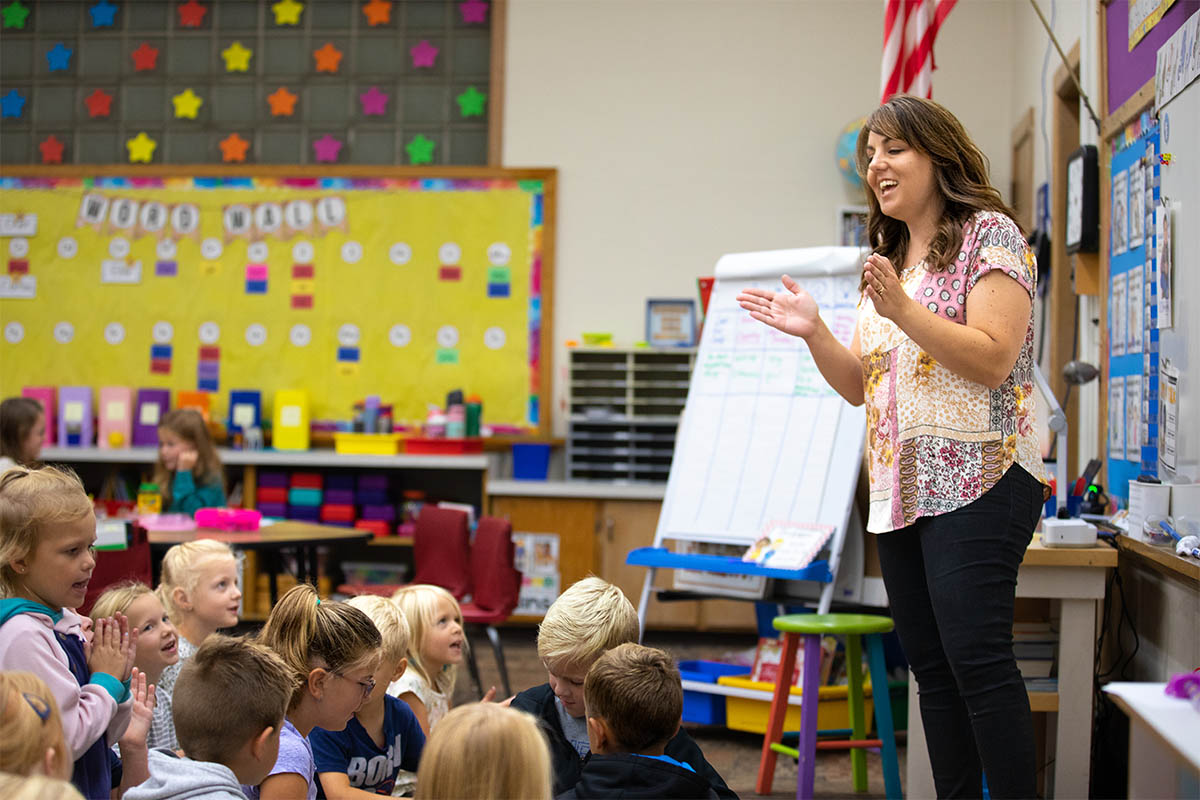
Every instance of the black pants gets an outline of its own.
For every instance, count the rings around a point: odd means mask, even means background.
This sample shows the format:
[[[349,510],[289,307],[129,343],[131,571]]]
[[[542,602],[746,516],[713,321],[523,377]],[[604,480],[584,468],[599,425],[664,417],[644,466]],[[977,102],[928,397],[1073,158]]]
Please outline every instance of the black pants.
[[[994,487],[970,505],[938,516],[922,518],[908,527],[877,536],[880,563],[897,632],[918,684],[921,713],[938,798],[981,797],[981,769],[986,772],[989,794],[996,798],[1034,798],[1037,774],[1032,719],[1026,691],[1011,646],[1017,572],[1041,512],[1042,486],[1026,470],[1014,464]]]

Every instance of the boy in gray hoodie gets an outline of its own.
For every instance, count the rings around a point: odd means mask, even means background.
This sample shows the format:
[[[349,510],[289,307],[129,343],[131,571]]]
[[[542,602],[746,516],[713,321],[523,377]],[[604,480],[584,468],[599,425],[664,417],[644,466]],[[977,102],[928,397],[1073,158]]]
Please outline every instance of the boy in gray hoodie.
[[[169,797],[190,800],[244,800],[241,784],[256,785],[266,778],[276,761],[285,710],[295,688],[293,673],[277,654],[266,647],[248,639],[211,634],[181,670],[173,694],[173,711],[177,736],[186,758],[166,749],[154,749],[149,754],[150,779],[126,792],[125,800],[164,800]]]

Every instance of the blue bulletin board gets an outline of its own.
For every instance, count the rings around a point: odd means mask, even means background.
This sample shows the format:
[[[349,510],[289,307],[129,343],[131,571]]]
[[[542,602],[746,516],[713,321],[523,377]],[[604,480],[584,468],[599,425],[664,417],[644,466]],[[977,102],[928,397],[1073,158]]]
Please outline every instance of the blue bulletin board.
[[[1156,123],[1144,116],[1140,136],[1118,138],[1109,173],[1111,203],[1108,341],[1109,365],[1107,439],[1108,486],[1110,494],[1127,502],[1129,481],[1143,475],[1158,476],[1159,351],[1158,286],[1155,238],[1155,219],[1160,197],[1159,129]]]

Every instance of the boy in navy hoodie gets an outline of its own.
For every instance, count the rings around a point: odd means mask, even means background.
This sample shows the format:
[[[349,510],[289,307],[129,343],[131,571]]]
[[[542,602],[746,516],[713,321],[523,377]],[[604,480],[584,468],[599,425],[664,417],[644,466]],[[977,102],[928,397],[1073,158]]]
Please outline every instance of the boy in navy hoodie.
[[[603,653],[624,643],[636,642],[638,638],[638,619],[635,609],[618,587],[597,577],[589,577],[575,583],[560,595],[547,611],[538,629],[537,654],[547,669],[550,682],[518,693],[510,705],[538,717],[550,749],[555,795],[567,791],[579,782],[585,758],[591,750],[585,715],[583,684],[588,671]],[[690,765],[704,778],[721,799],[737,798],[685,730],[677,727],[677,731],[665,746],[665,754]]]
[[[560,798],[717,798],[717,793],[692,765],[666,754],[666,745],[679,731],[683,699],[680,674],[672,659],[659,650],[630,643],[621,645],[605,653],[592,665],[585,679],[584,692],[590,753],[584,763],[579,782]]]

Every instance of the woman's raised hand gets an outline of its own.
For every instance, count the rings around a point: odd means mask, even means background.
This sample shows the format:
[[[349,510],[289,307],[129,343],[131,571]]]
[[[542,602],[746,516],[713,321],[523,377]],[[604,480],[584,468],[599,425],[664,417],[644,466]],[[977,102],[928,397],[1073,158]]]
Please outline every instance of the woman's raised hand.
[[[750,313],[751,317],[785,333],[803,338],[807,338],[817,331],[820,323],[819,309],[815,300],[801,285],[785,274],[782,278],[784,291],[778,292],[765,289],[752,288],[744,289],[737,297],[738,304]]]

